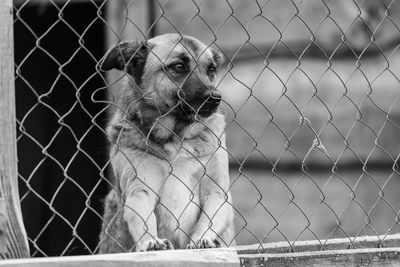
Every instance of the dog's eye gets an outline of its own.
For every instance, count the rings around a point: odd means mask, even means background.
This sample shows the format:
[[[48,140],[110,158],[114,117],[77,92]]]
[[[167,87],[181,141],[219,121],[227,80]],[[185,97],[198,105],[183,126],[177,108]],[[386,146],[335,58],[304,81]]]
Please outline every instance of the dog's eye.
[[[208,74],[212,79],[215,78],[216,74],[216,67],[212,66],[210,66],[208,70]]]
[[[185,73],[186,71],[186,66],[184,64],[180,63],[177,63],[170,66],[170,68],[174,71],[178,73]]]

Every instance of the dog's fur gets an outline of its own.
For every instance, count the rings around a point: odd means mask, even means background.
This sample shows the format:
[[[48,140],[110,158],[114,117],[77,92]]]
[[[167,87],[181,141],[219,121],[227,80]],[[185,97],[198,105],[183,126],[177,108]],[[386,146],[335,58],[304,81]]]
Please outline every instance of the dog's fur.
[[[99,253],[106,253],[156,250],[178,248],[206,248],[230,245],[234,244],[233,214],[229,189],[228,160],[225,145],[224,118],[217,108],[221,97],[215,86],[215,71],[220,66],[222,57],[219,53],[192,37],[169,34],[154,37],[143,43],[131,42],[122,43],[110,49],[101,63],[101,70],[119,69],[126,72],[122,98],[110,121],[107,131],[110,138],[110,160],[115,178],[113,188],[105,200],[104,220],[100,236]]]

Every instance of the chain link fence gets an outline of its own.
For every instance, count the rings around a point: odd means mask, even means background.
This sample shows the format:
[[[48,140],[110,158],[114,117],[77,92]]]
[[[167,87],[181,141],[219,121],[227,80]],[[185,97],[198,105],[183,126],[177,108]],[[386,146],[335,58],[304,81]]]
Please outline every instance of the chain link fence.
[[[350,246],[356,236],[372,235],[381,238],[399,231],[400,195],[397,191],[400,185],[398,164],[400,129],[399,81],[400,59],[398,54],[400,6],[396,1],[271,0],[267,1],[122,1],[18,0],[14,2],[15,68],[18,137],[17,141],[21,204],[32,256],[49,256],[93,254],[98,252],[98,237],[101,229],[104,197],[112,186],[106,127],[108,119],[120,97],[119,82],[125,73],[115,71],[107,76],[99,70],[99,63],[109,47],[128,39],[145,40],[157,35],[170,32],[194,36],[209,46],[217,48],[227,59],[226,68],[219,73],[217,89],[221,91],[226,119],[227,152],[229,156],[231,204],[234,210],[235,238],[237,245],[260,244],[276,241],[285,241],[294,249],[298,240],[320,240],[321,249],[329,239],[341,237],[348,238]]]

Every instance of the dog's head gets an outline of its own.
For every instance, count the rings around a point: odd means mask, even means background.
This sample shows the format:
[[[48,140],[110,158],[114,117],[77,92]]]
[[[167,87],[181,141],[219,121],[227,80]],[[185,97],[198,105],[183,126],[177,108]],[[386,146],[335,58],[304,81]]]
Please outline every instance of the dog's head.
[[[208,117],[215,112],[221,101],[221,95],[215,86],[217,72],[222,62],[221,54],[192,37],[175,34],[166,34],[155,37],[145,42],[134,42],[130,41],[119,44],[108,51],[100,65],[101,70],[119,69],[126,72],[134,86],[131,86],[136,98],[141,98],[147,109],[156,108],[160,115],[167,114],[175,114],[183,120],[193,121],[197,114],[201,117]]]

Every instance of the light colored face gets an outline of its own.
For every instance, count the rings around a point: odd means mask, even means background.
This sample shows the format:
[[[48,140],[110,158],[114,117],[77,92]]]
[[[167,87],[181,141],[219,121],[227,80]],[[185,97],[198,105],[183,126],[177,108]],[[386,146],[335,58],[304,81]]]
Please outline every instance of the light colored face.
[[[220,95],[215,88],[216,73],[220,63],[220,55],[212,49],[194,38],[175,34],[166,34],[147,40],[151,48],[148,54],[144,68],[142,79],[142,87],[145,91],[146,98],[162,110],[166,111],[175,107],[181,102],[185,102],[193,112],[199,111],[201,107],[204,111],[209,108],[213,110],[218,103],[206,103],[211,94]]]

